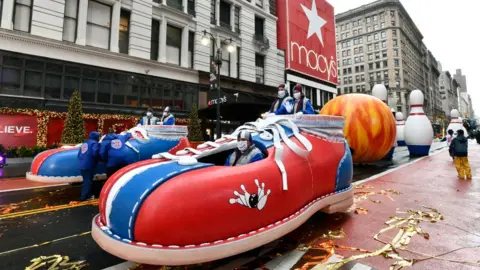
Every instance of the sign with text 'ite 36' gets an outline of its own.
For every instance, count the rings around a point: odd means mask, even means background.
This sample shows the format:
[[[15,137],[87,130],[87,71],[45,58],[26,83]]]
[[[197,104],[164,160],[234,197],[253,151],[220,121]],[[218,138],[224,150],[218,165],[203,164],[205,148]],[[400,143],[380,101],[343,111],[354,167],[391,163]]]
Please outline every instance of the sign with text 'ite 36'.
[[[32,147],[36,145],[37,125],[37,120],[36,116],[10,115],[0,115],[0,143],[5,147],[16,147],[23,146]]]
[[[336,51],[335,20],[334,13],[334,8],[325,0],[277,0],[277,14],[278,18],[277,27],[277,32],[278,48],[285,50],[286,54],[286,69],[301,73],[305,75],[331,83],[338,84],[338,77]]]

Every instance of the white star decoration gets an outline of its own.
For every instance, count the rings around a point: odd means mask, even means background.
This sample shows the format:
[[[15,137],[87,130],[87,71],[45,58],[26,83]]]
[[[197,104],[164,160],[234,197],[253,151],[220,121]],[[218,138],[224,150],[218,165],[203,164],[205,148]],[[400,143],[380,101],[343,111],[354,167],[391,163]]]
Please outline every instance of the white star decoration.
[[[301,4],[301,6],[307,17],[309,21],[309,26],[307,39],[311,37],[315,33],[319,39],[320,43],[321,41],[322,46],[324,46],[322,32],[321,34],[321,29],[326,23],[326,21],[318,15],[316,4],[316,0],[312,0],[312,8],[310,9],[306,8],[305,6]]]

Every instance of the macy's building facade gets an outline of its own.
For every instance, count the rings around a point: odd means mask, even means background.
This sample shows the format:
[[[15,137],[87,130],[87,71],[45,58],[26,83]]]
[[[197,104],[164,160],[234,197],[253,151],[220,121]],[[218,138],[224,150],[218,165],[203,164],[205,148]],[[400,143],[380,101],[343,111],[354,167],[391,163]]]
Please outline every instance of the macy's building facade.
[[[334,16],[333,9],[325,0],[301,0],[297,1],[275,0],[64,0],[0,0],[0,107],[45,109],[56,111],[66,111],[69,99],[74,90],[80,90],[85,112],[93,113],[110,113],[143,114],[146,107],[153,107],[157,112],[170,105],[177,117],[186,116],[193,103],[200,107],[200,115],[207,119],[215,119],[214,104],[222,102],[222,119],[229,130],[228,124],[251,120],[269,108],[280,83],[287,81],[291,84],[302,83],[314,106],[319,108],[336,95],[337,78]],[[218,101],[216,91],[210,91],[210,60],[213,55],[213,47],[201,45],[204,29],[220,40],[231,39],[236,51],[227,50],[227,44],[222,44],[222,61],[221,74],[222,98]],[[238,116],[238,107],[243,108],[242,116]],[[318,30],[308,33],[312,26]]]

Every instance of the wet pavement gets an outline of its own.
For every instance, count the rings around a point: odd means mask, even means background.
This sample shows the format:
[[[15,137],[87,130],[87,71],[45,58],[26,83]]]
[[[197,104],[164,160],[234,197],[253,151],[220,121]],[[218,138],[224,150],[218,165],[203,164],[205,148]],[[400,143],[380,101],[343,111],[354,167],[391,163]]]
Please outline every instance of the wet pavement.
[[[272,266],[274,260],[281,261],[277,266],[299,268],[308,263],[312,264],[307,269],[320,266],[313,263],[330,254],[328,249],[318,247],[320,239],[372,251],[380,245],[372,237],[390,217],[396,215],[396,209],[406,207],[419,208],[421,203],[438,208],[446,203],[445,194],[450,195],[470,196],[472,185],[456,183],[453,170],[453,179],[447,187],[433,193],[436,197],[430,196],[430,189],[438,188],[435,179],[452,174],[451,162],[446,155],[439,154],[395,171],[369,183],[365,191],[362,184],[358,190],[360,195],[370,194],[351,213],[333,215],[317,214],[298,229],[270,245],[240,255],[199,266],[189,267],[187,269],[254,269],[267,265]],[[87,269],[102,269],[122,263],[124,261],[105,252],[98,247],[89,234],[92,218],[98,211],[95,201],[89,204],[80,204],[73,202],[80,194],[80,186],[65,185],[67,186],[46,187],[12,192],[0,193],[0,269],[24,269],[32,263],[29,261],[40,256],[58,255],[69,256],[71,261],[85,260],[89,265]],[[406,148],[397,148],[393,161],[382,161],[372,165],[355,166],[355,182],[398,167],[412,161]],[[391,264],[390,260],[374,258],[365,260],[365,265],[370,265],[380,269],[386,269]],[[467,217],[464,221],[469,224],[465,230],[478,228],[480,217]],[[322,237],[342,227],[346,235],[343,239]],[[419,267],[434,261],[426,261],[413,266],[417,269],[452,269],[433,263],[436,268]],[[0,180],[0,192],[6,189],[7,182],[23,183],[24,179]],[[471,235],[463,240],[480,245],[480,240]],[[432,145],[432,154],[444,147],[444,142]],[[480,153],[476,159],[472,159],[472,168],[476,164],[480,165]],[[159,269],[159,267],[140,266],[134,269]],[[441,236],[458,237],[459,231],[452,235],[442,232]],[[133,265],[129,263],[115,269],[127,269]],[[416,187],[427,189],[417,196]],[[340,269],[351,269],[356,266],[351,263]],[[334,250],[343,257],[350,255],[342,251]],[[403,194],[398,195],[386,189],[395,189]],[[433,238],[439,229],[435,228],[430,234]],[[478,211],[478,206],[471,204],[470,209]],[[446,245],[435,250],[448,250]],[[474,269],[472,268],[459,268],[455,265],[456,269]],[[453,192],[450,188],[462,190]],[[412,171],[414,176],[406,176]],[[438,198],[445,200],[443,204]],[[436,199],[435,204],[430,201]]]

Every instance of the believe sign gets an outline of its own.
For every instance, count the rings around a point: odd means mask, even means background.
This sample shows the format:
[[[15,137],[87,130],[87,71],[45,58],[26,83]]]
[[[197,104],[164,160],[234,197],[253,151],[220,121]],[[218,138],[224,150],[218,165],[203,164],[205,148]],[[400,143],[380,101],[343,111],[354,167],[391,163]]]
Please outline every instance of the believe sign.
[[[277,14],[278,18],[277,27],[277,47],[286,51],[286,69],[294,71],[334,84],[338,84],[338,77],[336,51],[335,20],[333,7],[324,0],[277,0]]]
[[[5,147],[16,147],[23,146],[32,147],[36,145],[37,123],[37,118],[34,116],[12,115],[0,115],[0,143]]]

